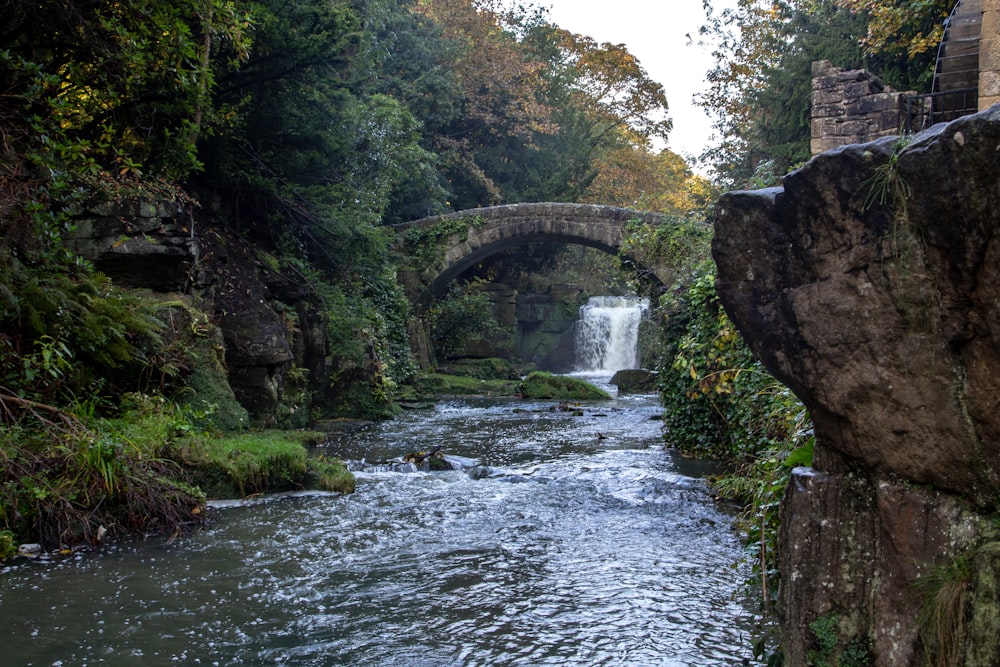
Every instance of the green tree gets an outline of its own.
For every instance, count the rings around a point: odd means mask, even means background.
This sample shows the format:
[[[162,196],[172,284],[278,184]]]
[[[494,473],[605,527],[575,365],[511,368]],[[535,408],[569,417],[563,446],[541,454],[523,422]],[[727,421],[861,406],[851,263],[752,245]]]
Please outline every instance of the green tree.
[[[860,45],[860,36],[864,34],[865,26],[863,18],[844,9],[831,0],[812,0],[790,10],[783,30],[790,41],[774,68],[766,70],[765,86],[757,93],[755,105],[758,110],[751,129],[754,144],[761,146],[761,158],[768,162],[769,175],[780,176],[795,164],[805,161],[811,156],[810,142],[812,62],[820,60],[829,60],[844,68],[860,68],[868,65]]]
[[[208,101],[219,72],[236,65],[249,47],[249,18],[224,0],[189,2],[74,2],[54,1],[9,4],[0,33],[0,77],[5,87],[0,98],[0,134],[3,138],[3,164],[0,181],[0,382],[5,393],[59,403],[104,390],[113,395],[141,386],[142,373],[155,356],[160,325],[150,308],[117,290],[107,278],[68,252],[62,241],[80,204],[94,200],[113,201],[127,197],[163,195],[185,199],[175,183],[199,167],[194,151],[198,137],[217,128],[220,119]]]
[[[94,176],[102,172],[121,175],[145,173],[172,178],[183,177],[198,166],[195,156],[195,141],[218,121],[209,99],[219,71],[244,58],[250,45],[250,17],[225,0],[187,0],[183,2],[122,2],[49,0],[37,3],[14,3],[8,6],[0,39],[0,78],[8,84],[0,105],[0,120],[19,141],[16,149],[48,167]]]
[[[591,116],[602,124],[605,132],[613,128],[624,129],[646,141],[657,139],[667,141],[672,125],[668,113],[668,104],[662,85],[652,80],[634,55],[622,44],[598,43],[591,38],[561,30],[556,32],[565,55],[564,65],[574,73],[573,90],[577,102],[590,112]]]
[[[911,59],[930,52],[935,52],[943,36],[944,20],[956,3],[950,0],[837,0],[839,5],[867,18],[867,33],[862,43],[869,53],[886,55],[892,57],[904,54]]]

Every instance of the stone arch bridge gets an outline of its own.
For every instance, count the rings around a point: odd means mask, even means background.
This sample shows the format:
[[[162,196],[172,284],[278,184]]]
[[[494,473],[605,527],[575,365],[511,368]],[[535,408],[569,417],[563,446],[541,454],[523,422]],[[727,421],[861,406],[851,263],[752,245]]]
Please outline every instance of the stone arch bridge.
[[[620,254],[646,278],[662,285],[668,282],[657,270],[654,261],[622,251],[630,230],[636,223],[658,225],[667,219],[661,214],[601,205],[558,203],[523,203],[517,204],[471,209],[394,225],[397,235],[395,244],[400,280],[411,301],[419,308],[426,308],[435,297],[443,294],[449,283],[475,264],[499,252],[521,244],[550,241],[590,246],[612,254]]]

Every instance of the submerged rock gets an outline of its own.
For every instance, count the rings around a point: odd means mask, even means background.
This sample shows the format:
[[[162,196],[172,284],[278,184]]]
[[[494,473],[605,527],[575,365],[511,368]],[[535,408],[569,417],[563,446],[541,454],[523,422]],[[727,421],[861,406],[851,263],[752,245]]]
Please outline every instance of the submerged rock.
[[[41,544],[33,543],[26,543],[20,545],[17,550],[16,555],[20,557],[31,558],[36,558],[42,555],[42,548]]]

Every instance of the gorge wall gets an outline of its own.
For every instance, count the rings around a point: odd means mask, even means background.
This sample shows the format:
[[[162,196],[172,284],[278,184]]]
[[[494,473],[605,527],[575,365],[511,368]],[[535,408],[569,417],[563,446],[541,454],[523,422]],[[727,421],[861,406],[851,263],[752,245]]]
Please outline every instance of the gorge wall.
[[[784,179],[782,188],[726,194],[718,204],[713,254],[718,266],[718,292],[725,307],[763,363],[802,399],[814,418],[816,442],[812,468],[795,468],[782,507],[780,617],[786,663],[905,665],[1000,665],[1000,318],[1000,106],[990,110],[929,129],[906,142],[892,137],[824,152]]]
[[[146,290],[151,301],[184,303],[181,328],[197,329],[197,338],[211,339],[194,367],[186,370],[184,397],[197,406],[210,404],[222,423],[234,428],[250,423],[301,428],[309,423],[308,400],[336,415],[350,385],[364,385],[369,378],[364,373],[331,367],[320,301],[305,279],[291,271],[283,271],[243,238],[198,221],[192,210],[174,203],[148,203],[131,201],[117,204],[102,204],[77,213],[66,244],[123,288]],[[328,378],[336,372],[344,378],[340,386],[332,386]]]

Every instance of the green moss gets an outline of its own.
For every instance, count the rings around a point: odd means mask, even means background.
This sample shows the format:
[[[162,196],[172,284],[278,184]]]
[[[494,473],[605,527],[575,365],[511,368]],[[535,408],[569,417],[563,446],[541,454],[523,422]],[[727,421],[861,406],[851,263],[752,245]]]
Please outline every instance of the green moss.
[[[973,559],[973,575],[969,601],[969,615],[967,628],[965,662],[968,667],[983,667],[1000,664],[1000,609],[997,605],[997,601],[1000,597],[1000,541],[991,541],[980,546]]]
[[[608,394],[590,383],[572,377],[555,375],[541,371],[533,371],[518,387],[518,395],[524,398],[537,399],[572,400],[599,400],[611,398]]]
[[[467,239],[470,226],[477,229],[485,223],[485,219],[480,216],[476,216],[470,220],[466,218],[444,218],[427,227],[414,226],[409,228],[405,234],[404,241],[408,256],[418,260],[420,265],[427,265],[439,259],[443,254],[444,248],[441,242],[453,236],[458,236],[463,240]]]
[[[353,493],[356,486],[356,480],[353,474],[338,460],[332,460],[321,457],[308,459],[307,463],[309,471],[309,486],[327,491],[341,493]]]
[[[439,372],[450,375],[460,376],[485,380],[520,380],[520,375],[511,363],[505,359],[493,357],[482,359],[459,359],[439,367]]]
[[[808,664],[812,667],[869,667],[875,663],[866,639],[855,636],[850,632],[845,632],[845,625],[838,614],[831,613],[816,619],[808,626],[813,635],[813,649],[807,653]]]
[[[17,549],[13,532],[9,530],[0,530],[0,562],[3,562],[12,558],[16,554]]]
[[[354,476],[336,459],[308,459],[306,447],[324,439],[323,433],[308,431],[267,431],[220,439],[197,438],[187,441],[177,452],[191,474],[191,479],[205,490],[210,497],[243,497],[248,495],[294,489],[313,488],[346,493],[354,491]]]

